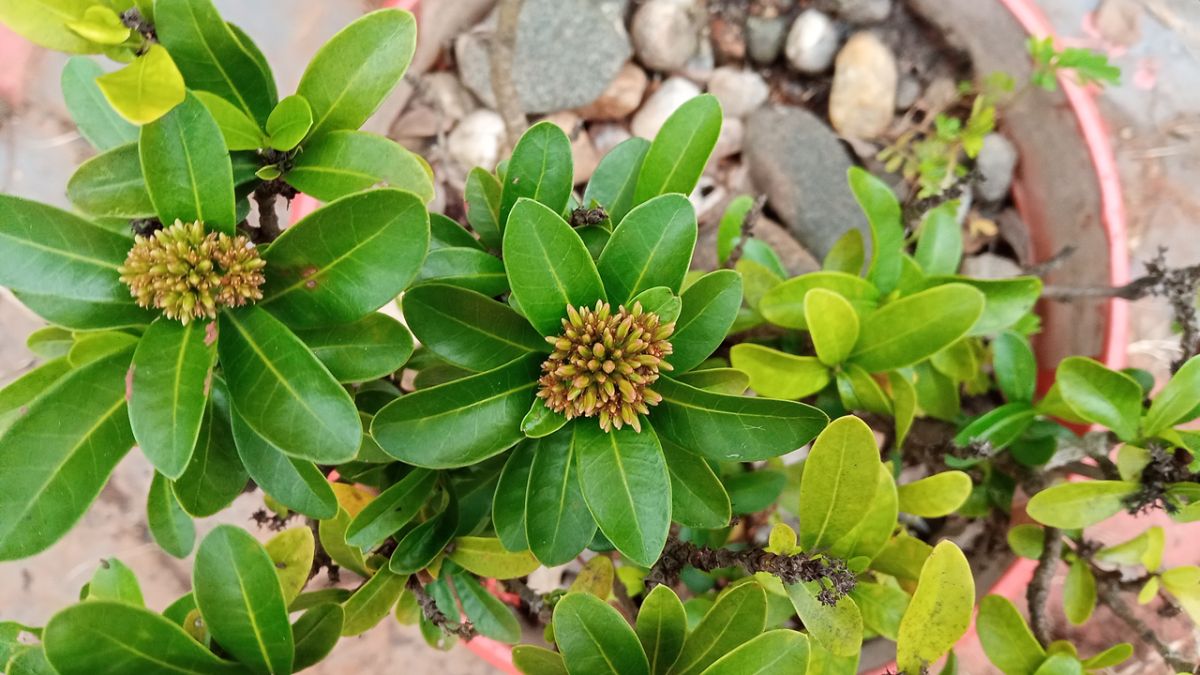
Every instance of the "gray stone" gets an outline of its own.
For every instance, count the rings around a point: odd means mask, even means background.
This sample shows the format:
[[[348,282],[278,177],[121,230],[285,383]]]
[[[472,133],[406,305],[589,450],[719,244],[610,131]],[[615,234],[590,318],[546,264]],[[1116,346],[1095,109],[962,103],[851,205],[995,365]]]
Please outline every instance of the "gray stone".
[[[869,32],[859,32],[852,36],[837,55],[829,100],[829,118],[835,129],[843,135],[861,139],[877,138],[888,128],[894,116],[897,85],[897,69],[895,59],[890,49],[875,35]]]
[[[910,76],[905,76],[900,78],[897,88],[895,107],[897,111],[905,111],[915,104],[920,97],[921,93],[921,85],[916,79]]]
[[[668,117],[682,104],[701,93],[699,87],[691,81],[682,77],[671,77],[662,83],[658,90],[653,93],[632,119],[631,128],[634,135],[652,140]]]
[[[769,204],[800,242],[818,259],[823,258],[841,235],[849,229],[856,228],[867,234],[866,221],[847,184],[846,173],[852,164],[850,156],[834,134],[819,118],[805,110],[789,106],[767,106],[748,116],[744,152],[755,188],[766,194]]]
[[[769,64],[774,62],[779,56],[783,49],[788,30],[788,22],[783,16],[763,17],[751,15],[746,18],[746,40],[748,52],[752,61],[761,64]]]
[[[744,143],[744,125],[741,119],[734,117],[726,117],[723,121],[718,138],[713,151],[713,156],[718,159],[729,157],[741,153]]]
[[[839,16],[849,22],[858,24],[877,23],[886,19],[890,15],[892,0],[836,0],[836,11]]]
[[[974,191],[982,201],[993,202],[1002,200],[1008,193],[1012,183],[1013,175],[1018,158],[1017,150],[1008,139],[998,133],[991,133],[984,137],[980,153],[974,161],[982,179],[976,186]]]
[[[982,252],[976,255],[966,256],[963,261],[960,272],[964,276],[986,279],[999,279],[1015,277],[1023,274],[1024,270],[1015,262],[1009,258],[986,252]]]
[[[720,102],[726,118],[742,118],[765,103],[769,95],[768,83],[756,72],[727,66],[723,66],[714,71],[708,83],[708,89]]]
[[[651,0],[640,7],[631,19],[630,30],[637,57],[646,68],[665,72],[673,72],[682,68],[697,51],[700,42],[696,8],[692,0]]]
[[[832,20],[826,14],[814,9],[810,9],[801,13],[793,24],[787,36],[785,51],[789,63],[802,73],[815,74],[826,71],[833,62],[839,44],[838,31]]]
[[[624,65],[618,74],[602,94],[590,104],[576,111],[584,118],[590,120],[616,120],[623,119],[634,112],[640,104],[648,84],[648,76],[636,63],[631,62]]]
[[[548,113],[587,105],[602,94],[632,54],[628,39],[591,0],[525,0],[520,13],[513,62],[513,81],[522,107],[526,113]],[[493,34],[489,31],[466,33],[455,39],[455,53],[461,78],[468,88],[487,105],[495,107],[490,68],[490,42]]]
[[[608,122],[592,124],[589,129],[595,147],[600,156],[604,156],[620,143],[632,137],[630,132],[623,124]]]
[[[497,163],[500,150],[505,138],[506,130],[503,120],[498,113],[485,109],[479,109],[467,115],[449,135],[447,139],[447,150],[450,156],[464,169],[468,170],[477,166],[491,170]]]

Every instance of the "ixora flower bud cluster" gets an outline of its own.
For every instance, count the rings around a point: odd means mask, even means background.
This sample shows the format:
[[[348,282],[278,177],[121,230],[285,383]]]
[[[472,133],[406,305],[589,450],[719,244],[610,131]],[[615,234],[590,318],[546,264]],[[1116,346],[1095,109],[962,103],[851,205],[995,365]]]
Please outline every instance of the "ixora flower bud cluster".
[[[622,306],[614,313],[607,302],[598,301],[594,309],[567,307],[568,317],[562,320],[563,332],[560,336],[545,338],[555,349],[543,364],[537,396],[545,400],[546,406],[568,418],[599,416],[600,427],[606,431],[628,424],[640,433],[639,414],[649,414],[648,405],[657,405],[663,398],[649,387],[658,379],[660,370],[671,370],[671,365],[662,360],[673,352],[668,339],[674,331],[674,323],[662,324],[655,313],[645,312],[639,302],[635,302],[631,311]]]
[[[157,231],[148,236],[137,236],[123,266],[119,268],[120,280],[129,286],[132,295],[141,307],[161,309],[166,316],[186,324],[193,319],[215,318],[218,307],[237,307],[262,298],[260,287],[264,281],[262,270],[266,263],[260,257],[257,248],[243,235],[230,236],[223,233],[205,232],[202,222],[186,223],[176,221],[174,225]]]

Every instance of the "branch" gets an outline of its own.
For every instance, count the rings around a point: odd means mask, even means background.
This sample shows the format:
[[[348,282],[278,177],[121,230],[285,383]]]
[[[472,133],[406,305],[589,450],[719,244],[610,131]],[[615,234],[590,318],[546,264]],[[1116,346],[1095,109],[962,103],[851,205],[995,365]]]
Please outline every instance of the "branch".
[[[518,95],[512,75],[515,46],[517,37],[518,21],[523,0],[499,0],[497,27],[492,39],[490,59],[490,70],[493,92],[499,113],[504,121],[510,146],[514,145],[527,125],[527,120]]]
[[[1050,634],[1047,623],[1048,615],[1046,607],[1050,592],[1050,584],[1054,576],[1063,546],[1061,533],[1057,528],[1046,527],[1044,531],[1045,544],[1033,577],[1027,589],[1026,597],[1029,611],[1031,628],[1038,641],[1044,645],[1050,644]]]
[[[1107,607],[1131,629],[1135,632],[1140,640],[1154,648],[1173,672],[1193,673],[1197,666],[1177,656],[1171,648],[1159,638],[1154,630],[1138,617],[1120,595],[1120,587],[1107,577],[1097,577],[1097,599]]]
[[[438,607],[433,597],[428,594],[415,574],[407,580],[407,588],[413,592],[425,618],[447,634],[455,636],[468,641],[478,635],[470,621],[458,623],[450,620]]]
[[[736,245],[729,255],[725,267],[731,269],[735,268],[736,264],[742,256],[746,242],[753,237],[752,231],[761,215],[766,199],[766,195],[760,194],[755,199],[751,208],[746,214],[741,225],[739,238]]]

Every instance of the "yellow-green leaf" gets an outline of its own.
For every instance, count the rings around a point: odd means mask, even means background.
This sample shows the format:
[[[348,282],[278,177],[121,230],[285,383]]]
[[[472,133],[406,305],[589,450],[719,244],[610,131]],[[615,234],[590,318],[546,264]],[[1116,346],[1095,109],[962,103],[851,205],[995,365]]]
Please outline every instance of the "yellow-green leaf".
[[[833,421],[818,436],[807,458],[801,483],[799,508],[800,526],[799,535],[800,545],[807,551],[815,551],[834,543],[858,524],[868,511],[879,482],[879,452],[873,432],[862,420],[853,416],[846,416]]]
[[[898,486],[899,511],[927,518],[941,518],[953,512],[966,501],[973,487],[973,483],[969,475],[961,471],[946,471],[906,484]]]
[[[901,623],[897,644],[897,663],[905,673],[915,673],[950,650],[967,629],[970,623],[974,606],[975,586],[969,565],[961,550],[950,541],[941,541],[935,547],[923,566],[916,591]]]
[[[525,576],[539,567],[537,559],[527,550],[514,552],[505,549],[499,539],[489,537],[463,536],[454,540],[449,557],[453,561],[465,569],[482,577],[498,579],[510,579]]]
[[[167,50],[160,45],[154,44],[144,54],[122,69],[96,78],[96,83],[115,110],[128,121],[140,125],[154,121],[183,101],[186,93],[183,78]]]
[[[829,366],[834,366],[846,360],[856,344],[859,333],[859,321],[853,305],[838,293],[820,288],[814,288],[805,295],[804,302],[808,326],[816,353],[821,362]]]

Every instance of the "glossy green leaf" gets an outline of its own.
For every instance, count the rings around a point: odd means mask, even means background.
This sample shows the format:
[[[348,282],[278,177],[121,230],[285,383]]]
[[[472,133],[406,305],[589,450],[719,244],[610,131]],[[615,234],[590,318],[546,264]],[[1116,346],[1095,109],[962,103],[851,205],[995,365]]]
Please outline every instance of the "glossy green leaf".
[[[686,636],[687,621],[683,605],[676,594],[667,586],[658,585],[651,590],[644,601],[637,615],[636,632],[644,652],[648,658],[650,675],[665,675],[676,660],[682,648]]]
[[[386,617],[399,598],[409,577],[392,573],[387,567],[383,567],[354,592],[352,596],[342,604],[345,615],[341,633],[344,637],[359,635],[374,627]]]
[[[1087,659],[1083,663],[1083,667],[1088,670],[1095,670],[1112,667],[1121,663],[1134,655],[1134,649],[1132,644],[1128,643],[1119,643]]]
[[[283,98],[272,110],[266,121],[265,129],[270,147],[276,150],[285,152],[293,150],[304,138],[313,124],[312,110],[304,96],[294,95]]]
[[[256,150],[265,146],[265,139],[259,125],[240,108],[219,95],[206,91],[194,91],[193,95],[203,103],[220,129],[227,148],[232,151],[245,150]]]
[[[891,188],[881,180],[861,168],[853,167],[848,170],[849,184],[869,223],[871,239],[871,259],[865,277],[883,293],[889,292],[895,288],[900,278],[904,240],[904,233],[899,202]]]
[[[58,675],[58,671],[50,664],[41,645],[29,645],[16,652],[8,661],[5,671],[6,675]]]
[[[962,471],[944,471],[916,481],[898,486],[897,491],[900,511],[925,518],[939,518],[949,515],[965,502],[974,486],[970,476]]]
[[[184,79],[172,57],[161,45],[151,44],[146,52],[121,69],[96,77],[95,82],[113,109],[128,122],[139,125],[146,125],[154,122],[185,101],[186,95]]]
[[[968,335],[992,335],[1012,327],[1032,310],[1041,294],[1042,282],[1036,277],[1029,276],[1004,279],[980,279],[962,276],[945,276],[926,279],[926,284],[939,284],[954,283],[972,286],[984,294],[985,300],[984,309],[978,320],[970,330]]]
[[[713,95],[700,95],[686,102],[675,110],[664,123],[650,145],[638,176],[634,199],[636,205],[659,195],[670,193],[690,194],[698,182],[718,138],[722,122],[722,111],[718,100]]]
[[[1034,673],[1034,675],[1083,675],[1084,671],[1081,662],[1072,653],[1054,653],[1049,656]]]
[[[339,463],[355,457],[361,441],[362,427],[352,399],[300,340],[275,318],[259,307],[249,307],[238,310],[222,312],[220,320],[219,354],[234,406],[250,429],[289,455],[322,463]]]
[[[386,376],[402,368],[412,353],[414,347],[412,335],[402,323],[391,317],[381,313],[373,313],[353,323],[296,331],[296,334],[339,382],[362,382]]]
[[[28,349],[36,355],[44,359],[52,360],[67,354],[74,341],[73,335],[71,331],[55,326],[45,326],[30,333],[25,342]]]
[[[805,550],[814,551],[830,545],[849,532],[865,517],[878,484],[879,449],[870,428],[856,416],[845,416],[832,421],[817,437],[807,457],[800,490],[799,515],[800,519],[799,542]]]
[[[192,551],[195,539],[195,526],[190,516],[183,510],[173,492],[169,481],[160,474],[156,472],[152,480],[147,501],[147,522],[150,533],[156,544],[167,553],[177,558],[184,558]]]
[[[484,636],[503,643],[512,644],[519,642],[521,638],[521,626],[512,610],[484,588],[471,575],[457,575],[453,581],[464,612],[479,633]]]
[[[753,343],[739,343],[730,349],[730,360],[733,367],[748,374],[751,388],[760,395],[784,399],[795,399],[804,398],[825,389],[830,380],[830,371],[818,358],[809,356],[798,356]]]
[[[856,276],[861,274],[865,259],[865,248],[862,231],[856,229],[850,229],[845,232],[835,243],[822,261],[822,269],[826,271],[841,272]]]
[[[732,515],[730,497],[721,481],[706,460],[683,449],[667,440],[660,439],[671,480],[671,510],[672,520],[689,527],[705,529],[716,529],[729,525]]]
[[[759,304],[759,310],[768,321],[780,326],[797,329],[807,329],[808,325],[804,312],[805,298],[809,291],[816,288],[824,289],[837,293],[850,302],[861,316],[875,308],[880,294],[878,289],[869,282],[857,276],[841,272],[831,272],[827,271],[804,274],[788,280],[770,289],[762,298]]]
[[[1026,622],[1012,602],[1000,595],[987,595],[980,601],[977,626],[981,644],[989,660],[1006,675],[1032,675],[1045,657],[1045,650],[1033,635]]]
[[[28,405],[50,389],[53,385],[72,369],[66,356],[52,359],[29,371],[0,389],[0,437],[18,419],[28,411]]]
[[[846,559],[862,557],[874,560],[887,544],[896,527],[899,509],[898,504],[897,489],[889,465],[879,463],[877,487],[866,514],[852,529],[833,543],[829,550],[832,555]]]
[[[534,397],[539,356],[531,356],[516,360],[493,370],[414,392],[395,400],[377,413],[372,424],[372,435],[384,450],[401,461],[430,468],[450,468],[472,464],[504,451],[521,439],[520,423]]]
[[[310,527],[303,525],[284,530],[268,540],[264,547],[273,564],[279,580],[285,604],[290,606],[300,594],[308,581],[315,553],[315,537]]]
[[[622,553],[640,565],[649,566],[656,561],[665,544],[670,523],[670,481],[661,447],[653,431],[647,427],[639,433],[630,427],[605,432],[592,420],[584,419],[573,425],[572,453],[577,461],[578,479],[586,503],[600,530]],[[531,497],[536,485],[531,471],[530,487]],[[527,522],[527,532],[532,533],[536,530]]]
[[[499,539],[488,537],[467,536],[456,538],[447,557],[463,568],[481,577],[504,580],[526,576],[541,565],[528,550],[512,552],[506,549]]]
[[[80,673],[119,672],[134,673],[167,672],[192,675],[203,675],[246,672],[241,666],[219,658],[195,640],[179,626],[168,619],[147,609],[116,602],[97,601],[77,604],[61,611],[52,617],[43,634],[47,658],[59,673]]]
[[[144,606],[144,601],[139,583],[133,571],[118,559],[114,558],[106,558],[100,560],[99,566],[86,586],[86,600],[101,600],[121,602],[138,606]]]
[[[728,203],[718,225],[717,242],[717,261],[719,266],[725,266],[733,252],[742,241],[742,229],[748,215],[753,208],[755,203],[754,198],[749,195],[739,195]]]
[[[694,630],[689,633],[670,671],[671,675],[698,675],[720,658],[737,647],[762,633],[766,620],[766,594],[759,584],[751,582],[736,586],[722,594]]]
[[[1164,571],[1160,576],[1163,588],[1172,595],[1183,609],[1194,622],[1200,617],[1200,567],[1193,565],[1184,565]]]
[[[544,400],[535,398],[529,410],[521,422],[521,431],[528,438],[534,439],[548,436],[561,429],[568,421],[564,415],[553,411],[546,404]]]
[[[205,537],[198,549],[193,574],[193,585],[196,602],[208,630],[224,649],[253,671],[259,673],[291,673],[294,644],[282,590],[270,557],[260,544],[244,530],[228,525],[219,525]]]
[[[864,627],[893,641],[897,638],[900,623],[909,603],[909,595],[898,586],[864,581],[859,581],[849,594],[859,609],[862,616]]]
[[[618,611],[589,593],[572,593],[563,597],[555,607],[553,618],[554,636],[571,675],[649,675],[647,659],[639,644],[637,636]]]
[[[915,672],[940,657],[951,648],[968,629],[974,608],[975,586],[969,565],[961,550],[951,542],[944,540],[937,544],[923,566],[915,593],[901,622],[897,644],[897,663],[902,670]]]
[[[1040,558],[1044,546],[1045,532],[1041,526],[1033,524],[1020,524],[1012,527],[1006,536],[1007,541],[1013,552],[1022,557],[1035,560]]]
[[[504,232],[504,263],[514,295],[528,321],[543,335],[558,335],[562,329],[561,323],[568,305],[576,307],[593,306],[597,301],[606,299],[600,275],[581,239],[561,217],[540,203],[526,199],[515,204]]]
[[[1178,369],[1164,387],[1155,396],[1143,422],[1143,433],[1148,436],[1153,435],[1176,424],[1189,417],[1191,412],[1200,404],[1200,358],[1192,357]]]
[[[1038,413],[1026,403],[1009,403],[993,409],[973,421],[965,427],[955,437],[955,442],[963,446],[972,442],[987,442],[996,450],[1004,449],[1018,439],[1033,423]]]
[[[506,305],[471,290],[443,284],[423,284],[408,291],[403,298],[403,307],[406,320],[414,328],[417,339],[432,352],[447,362],[477,371],[490,370],[533,352],[549,352],[549,345],[526,320]]]
[[[863,641],[863,623],[861,614],[853,599],[847,596],[839,599],[834,606],[828,606],[819,601],[817,596],[822,588],[816,581],[786,585],[786,590],[796,612],[806,628],[814,647],[819,646],[836,656],[850,657],[858,655]]]
[[[126,454],[134,442],[126,411],[124,378],[131,355],[127,350],[93,362],[62,377],[54,386],[29,404],[27,409],[0,438],[0,560],[23,558],[39,552],[58,540],[76,523],[101,490],[118,461]]]
[[[707,368],[699,370],[694,370],[678,375],[675,379],[691,386],[723,394],[738,395],[744,394],[750,386],[750,377],[742,369],[728,368]]]
[[[497,178],[485,168],[475,167],[467,175],[465,190],[466,217],[469,224],[479,235],[481,242],[489,248],[498,250],[501,245],[502,228],[499,219],[500,200],[502,188]]]
[[[674,352],[667,360],[673,367],[675,373],[682,373],[696,367],[712,354],[724,339],[735,319],[742,300],[742,288],[740,275],[732,270],[717,270],[701,277],[681,293],[682,307],[671,340]]]
[[[374,548],[399,530],[416,516],[432,492],[439,476],[436,472],[418,468],[411,471],[402,479],[382,492],[363,509],[351,522],[346,531],[346,542],[366,551]]]
[[[768,508],[776,502],[785,486],[787,478],[783,472],[764,468],[752,471],[737,471],[727,472],[723,477],[723,482],[731,503],[732,513],[737,514],[749,514],[758,512]]]
[[[998,335],[992,342],[994,372],[997,383],[1006,400],[1012,402],[1032,402],[1035,391],[1037,378],[1037,364],[1027,338],[1009,330]]]
[[[67,195],[73,205],[81,211],[93,217],[106,216],[134,219],[155,216],[155,210],[143,177],[137,143],[133,142],[115,147],[99,154],[82,163],[71,177],[67,185]]]
[[[139,342],[137,337],[128,333],[115,331],[99,331],[81,334],[68,352],[67,359],[73,368],[77,368],[109,355],[131,349]]]
[[[1090,618],[1095,608],[1097,599],[1096,581],[1088,562],[1078,558],[1070,565],[1063,589],[1063,602],[1064,612],[1069,622],[1075,625],[1083,624]]]
[[[358,320],[394,299],[415,277],[427,253],[429,237],[428,215],[421,201],[410,193],[392,189],[379,189],[356,194],[335,201],[317,210],[286,230],[263,255],[270,271],[259,306],[268,308],[292,327],[309,328]]]
[[[526,644],[520,644],[515,646],[512,652],[514,666],[525,675],[569,675],[561,654],[544,648]]]
[[[496,256],[473,247],[447,247],[431,250],[417,276],[416,282],[436,282],[446,285],[452,285],[472,290],[489,297],[503,294],[509,290],[509,283],[503,262]]]
[[[586,208],[595,203],[604,208],[611,223],[619,224],[634,205],[634,196],[638,178],[646,155],[650,147],[650,142],[641,138],[634,137],[625,140],[615,146],[602,158],[588,182],[582,202]]]
[[[635,302],[640,303],[646,311],[656,313],[663,324],[676,321],[682,309],[682,301],[671,289],[664,286],[658,286],[641,291],[625,304],[631,305]]]
[[[945,284],[896,300],[869,314],[862,322],[859,340],[850,359],[870,372],[890,370],[913,364],[936,353],[966,335],[983,310],[984,296],[979,291],[962,284]]]
[[[925,273],[932,276],[943,275],[952,275],[957,272],[963,253],[963,241],[962,226],[958,223],[957,215],[960,208],[960,201],[951,200],[930,210],[923,218],[914,256],[917,262]]]
[[[506,234],[511,225],[512,211],[520,199],[527,199],[542,204],[554,213],[562,213],[566,207],[573,185],[573,161],[570,141],[561,128],[550,122],[544,121],[533,125],[523,133],[513,150],[504,175],[498,221]]]
[[[835,292],[824,289],[816,288],[805,294],[805,314],[815,351],[823,364],[835,366],[848,358],[858,340],[859,330],[858,316],[850,302]]]
[[[379,185],[405,190],[418,196],[424,204],[435,196],[431,177],[419,157],[397,143],[385,137],[363,131],[345,130],[330,132],[305,144],[303,152],[297,155],[292,168],[287,172],[287,182],[299,190],[325,201],[330,201]]]
[[[439,213],[430,213],[431,240],[430,249],[458,247],[473,248],[484,251],[484,246],[472,233],[468,228],[457,221]]]
[[[525,501],[525,528],[529,547],[540,562],[548,567],[566,563],[583,551],[592,540],[597,526],[583,494],[572,441],[575,425],[569,425],[551,435],[531,442],[534,454],[530,470]],[[582,420],[576,424],[593,425],[594,420]]]
[[[529,549],[525,521],[525,504],[529,480],[529,476],[536,446],[531,440],[519,443],[511,452],[502,470],[493,499],[492,512],[493,524],[499,539],[508,551],[523,551]]]
[[[656,431],[665,438],[689,451],[711,459],[726,461],[756,461],[778,456],[799,448],[811,440],[825,427],[828,418],[818,409],[798,402],[752,397],[731,396],[704,391],[665,377],[655,383],[654,388],[664,399],[652,412],[652,420]]]
[[[415,574],[433,563],[451,542],[455,536],[459,521],[458,501],[455,495],[451,492],[441,510],[434,514],[399,538],[396,548],[389,561],[388,567],[394,574]]]
[[[293,640],[295,644],[294,671],[299,672],[320,662],[333,650],[341,636],[342,627],[345,620],[345,613],[341,605],[330,603],[322,603],[307,611],[292,625]]]
[[[1137,435],[1142,396],[1141,388],[1134,379],[1125,374],[1110,370],[1094,360],[1084,357],[1069,357],[1060,363],[1057,373],[1057,382],[1062,398],[1075,413],[1087,420],[1111,428],[1122,440],[1131,440]]]
[[[270,496],[288,508],[313,518],[324,519],[337,515],[337,501],[332,488],[322,473],[313,463],[288,456],[283,450],[255,431],[247,422],[240,411],[234,410],[232,418],[232,427],[238,454],[249,476]]]
[[[173,483],[173,492],[183,509],[194,517],[208,517],[224,509],[243,491],[249,477],[237,451],[230,419],[230,409],[227,390],[222,380],[218,379],[213,382],[213,389],[209,404],[205,410],[195,450],[185,472]]]
[[[702,675],[768,675],[772,673],[783,672],[803,675],[807,672],[809,659],[809,642],[805,635],[796,631],[785,629],[766,631],[723,656],[704,671]]]
[[[314,121],[309,137],[316,139],[327,133],[341,129],[357,129],[371,116],[402,77],[412,58],[416,40],[416,21],[410,12],[394,9],[383,9],[366,14],[343,28],[319,49],[301,77],[296,93],[304,97],[311,106]]]
[[[677,194],[667,194],[647,201],[634,208],[614,230],[597,263],[598,269],[610,301],[614,305],[628,305],[631,298],[650,288],[665,287],[677,293],[690,264],[697,237],[696,213],[687,198]]]

